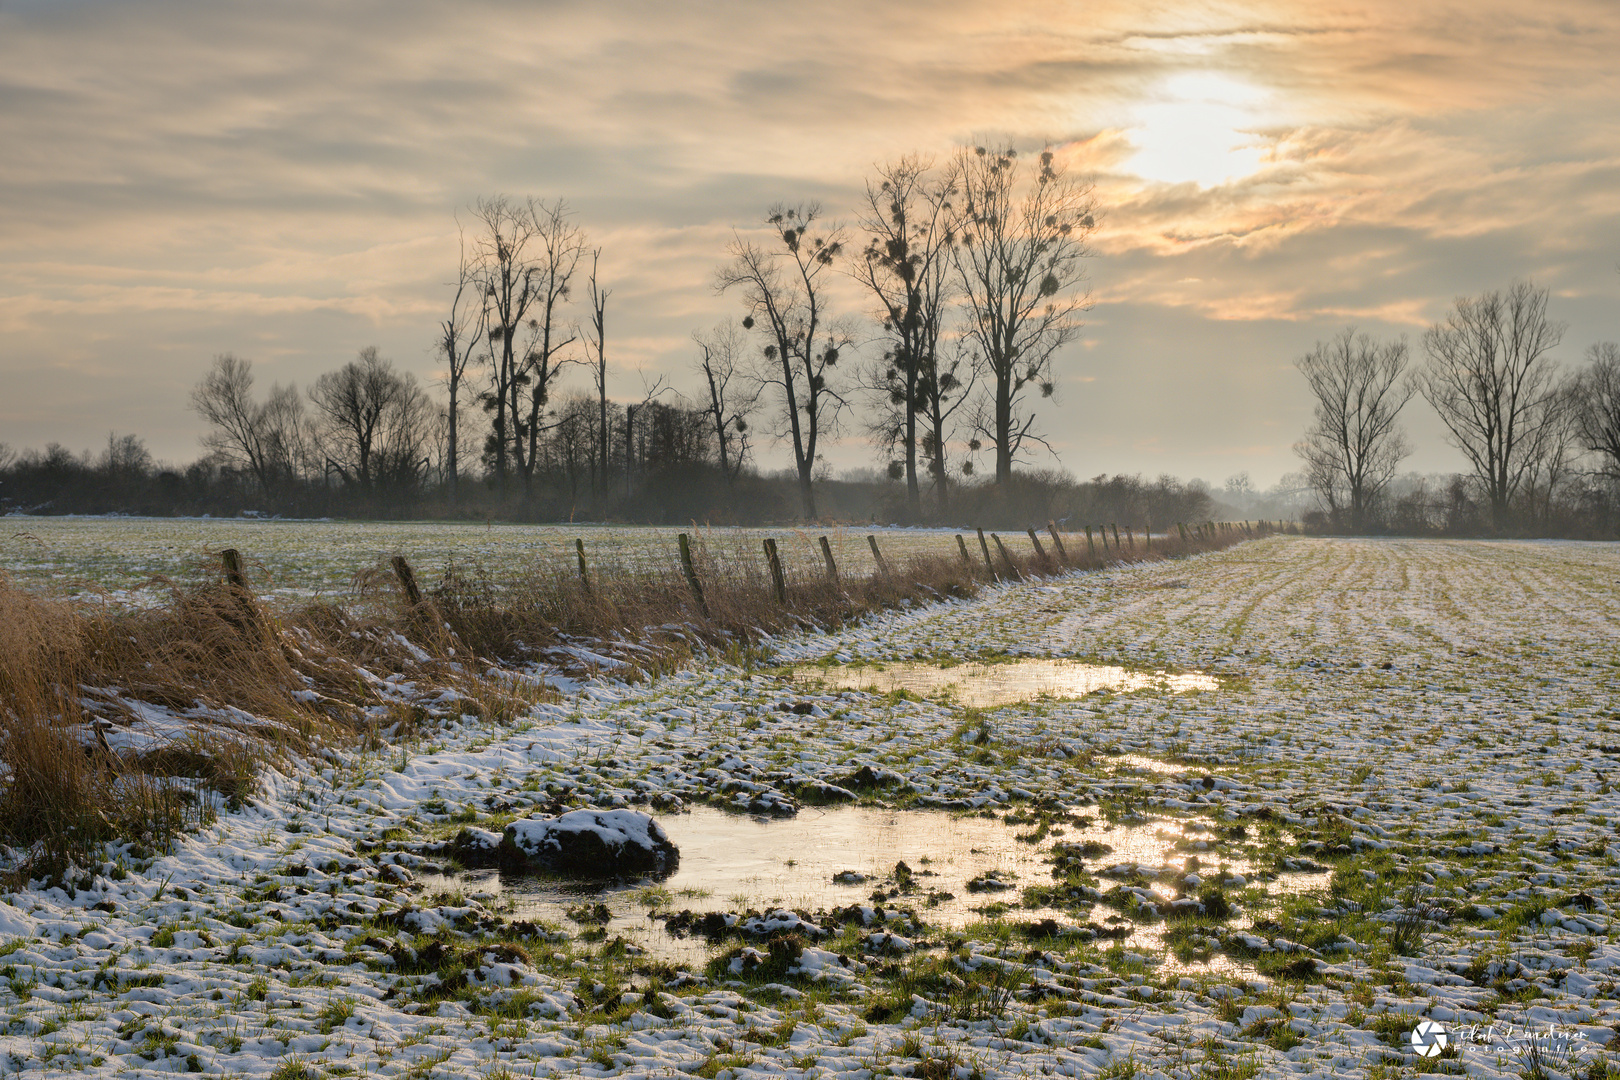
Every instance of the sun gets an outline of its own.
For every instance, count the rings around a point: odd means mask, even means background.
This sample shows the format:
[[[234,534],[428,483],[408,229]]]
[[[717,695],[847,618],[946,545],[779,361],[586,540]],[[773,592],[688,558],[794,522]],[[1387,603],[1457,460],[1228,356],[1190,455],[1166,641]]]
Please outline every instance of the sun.
[[[1260,88],[1219,73],[1185,73],[1166,80],[1155,94],[1134,109],[1128,137],[1135,150],[1126,167],[1137,176],[1150,181],[1173,184],[1192,182],[1209,188],[1256,173],[1264,163],[1264,150],[1253,132],[1266,94]]]

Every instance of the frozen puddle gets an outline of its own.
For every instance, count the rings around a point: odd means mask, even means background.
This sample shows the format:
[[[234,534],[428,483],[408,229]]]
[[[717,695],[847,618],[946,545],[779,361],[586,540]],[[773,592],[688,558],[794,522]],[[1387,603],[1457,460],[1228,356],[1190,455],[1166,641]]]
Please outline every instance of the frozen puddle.
[[[985,708],[1032,700],[1039,697],[1074,698],[1100,691],[1125,692],[1154,689],[1178,693],[1219,689],[1216,678],[1203,673],[1137,672],[1119,666],[1097,665],[1057,659],[1024,659],[1002,663],[966,662],[944,666],[936,664],[903,662],[851,666],[803,667],[794,670],[795,680],[880,693],[903,690],[927,697],[945,697],[965,706]]]
[[[563,927],[578,937],[591,928],[573,917],[588,905],[605,904],[609,915],[596,937],[622,936],[655,959],[696,970],[720,949],[698,934],[680,937],[666,931],[663,916],[682,911],[736,913],[787,908],[811,915],[858,903],[911,911],[932,928],[957,929],[990,917],[1033,922],[1049,918],[1068,925],[1098,924],[1117,931],[1124,948],[1160,954],[1165,923],[1152,918],[1139,924],[1100,902],[1088,912],[1022,904],[1024,888],[1055,884],[1049,854],[1054,841],[1091,846],[1083,862],[1105,893],[1135,870],[1152,879],[1152,893],[1166,902],[1175,896],[1174,874],[1193,869],[1211,883],[1223,874],[1240,874],[1256,885],[1254,868],[1244,859],[1217,853],[1215,834],[1202,821],[1161,819],[1130,825],[1052,825],[1043,833],[1036,824],[934,810],[891,810],[867,807],[807,808],[789,820],[754,818],[697,806],[659,820],[681,853],[678,872],[661,880],[601,885],[479,871],[456,876],[424,875],[418,879],[427,893],[460,892],[500,906],[511,917]],[[898,862],[911,871],[911,889],[889,898]],[[1288,881],[1284,874],[1269,885],[1273,892],[1295,891],[1308,883]],[[1101,949],[1115,942],[1098,938]]]

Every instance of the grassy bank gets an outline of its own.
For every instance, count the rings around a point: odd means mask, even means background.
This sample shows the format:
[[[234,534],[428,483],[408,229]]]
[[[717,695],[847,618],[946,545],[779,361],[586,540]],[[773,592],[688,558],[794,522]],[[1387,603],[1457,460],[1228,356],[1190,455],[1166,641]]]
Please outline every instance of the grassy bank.
[[[582,675],[602,670],[632,680],[668,670],[696,655],[749,656],[767,639],[787,631],[828,629],[881,609],[971,595],[989,582],[1037,577],[1120,562],[1174,558],[1227,546],[1256,533],[1248,528],[1210,526],[1157,538],[1046,534],[1038,544],[963,536],[963,557],[907,557],[870,576],[844,577],[835,566],[782,566],[779,579],[765,559],[716,558],[700,542],[691,546],[689,566],[672,556],[667,570],[583,564],[572,573],[550,566],[501,581],[475,567],[452,567],[436,582],[420,582],[403,555],[357,573],[357,597],[345,606],[321,603],[278,609],[253,598],[250,563],[234,574],[215,558],[188,583],[169,583],[166,602],[138,612],[48,597],[0,577],[0,768],[0,840],[11,847],[14,872],[56,874],[106,840],[133,839],[159,848],[225,806],[251,798],[256,774],[268,760],[402,735],[462,713],[509,719],[551,692],[533,672],[537,663]]]

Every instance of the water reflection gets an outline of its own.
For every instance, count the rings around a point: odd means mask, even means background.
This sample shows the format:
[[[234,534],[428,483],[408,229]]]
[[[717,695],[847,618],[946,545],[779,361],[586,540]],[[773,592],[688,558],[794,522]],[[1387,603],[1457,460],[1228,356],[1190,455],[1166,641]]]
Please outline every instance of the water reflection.
[[[716,951],[702,936],[676,937],[666,932],[660,916],[687,909],[698,914],[784,907],[812,914],[858,903],[911,909],[934,928],[958,929],[989,917],[1079,925],[1089,922],[1121,930],[1123,948],[1156,957],[1164,953],[1165,924],[1157,919],[1138,920],[1098,902],[1091,910],[1023,905],[1025,888],[1053,885],[1051,846],[1060,842],[1080,852],[1101,893],[1130,882],[1168,903],[1188,872],[1237,892],[1268,879],[1268,892],[1279,893],[1326,886],[1326,874],[1273,875],[1261,872],[1237,849],[1226,851],[1214,824],[1197,819],[1160,818],[1126,825],[1071,819],[1041,828],[1022,815],[954,815],[945,811],[844,807],[821,811],[806,809],[792,819],[758,819],[699,806],[660,821],[682,853],[677,873],[657,883],[601,885],[485,873],[421,879],[427,890],[495,895],[510,906],[511,916],[583,931],[568,915],[582,903],[604,903],[610,914],[604,933],[622,936],[654,958],[696,970]],[[893,889],[895,864],[904,862],[911,872],[912,890],[874,902],[873,891]],[[1218,955],[1206,962],[1168,965],[1194,972],[1226,969],[1230,964]],[[1235,928],[1248,924],[1244,914],[1227,924]]]
[[[795,669],[795,680],[881,693],[904,690],[926,697],[947,697],[965,706],[985,708],[1032,700],[1039,697],[1074,698],[1100,691],[1125,692],[1154,689],[1178,693],[1219,689],[1216,678],[1202,673],[1139,672],[1116,666],[1096,665],[1057,659],[1025,659],[1001,663],[967,662],[948,666],[910,662]]]

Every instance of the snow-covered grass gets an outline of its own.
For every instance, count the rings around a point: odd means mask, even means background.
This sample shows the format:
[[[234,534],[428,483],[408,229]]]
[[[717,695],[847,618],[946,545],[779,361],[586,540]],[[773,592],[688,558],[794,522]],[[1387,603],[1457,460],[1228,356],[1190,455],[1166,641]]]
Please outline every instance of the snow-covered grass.
[[[1215,674],[1222,689],[1181,695],[1159,688],[974,710],[908,696],[808,689],[772,667],[698,663],[636,685],[593,678],[513,725],[467,715],[423,735],[267,777],[251,805],[219,816],[166,852],[122,844],[59,886],[10,893],[0,914],[0,1067],[27,1075],[188,1071],[241,1076],[731,1075],[826,1076],[1389,1076],[1417,1070],[1517,1077],[1527,1066],[1508,1034],[1553,1025],[1574,1038],[1582,1075],[1597,1075],[1620,1015],[1615,791],[1620,553],[1607,545],[1270,539],[1178,561],[1088,571],[873,616],[830,634],[776,639],[773,660],[798,664],[1038,656]],[[725,939],[704,970],[673,970],[577,928],[524,925],[474,897],[412,890],[426,847],[468,825],[488,829],[572,807],[654,805],[665,820],[695,800],[785,812],[836,787],[888,806],[958,806],[1026,823],[1054,873],[998,895],[1065,909],[1062,926],[1029,926],[1014,907],[965,930],[938,929],[900,879],[887,882],[883,901],[857,913],[735,911],[765,933]],[[1063,845],[1085,820],[1141,825],[1160,818],[1202,838],[1198,864],[1141,866]],[[1406,1047],[1418,1016],[1476,1032],[1459,1056],[1422,1061]],[[1283,894],[1222,873],[1223,861],[1265,874],[1317,870],[1319,887]],[[1162,948],[1118,947],[1102,930],[1119,924],[1164,927]]]

